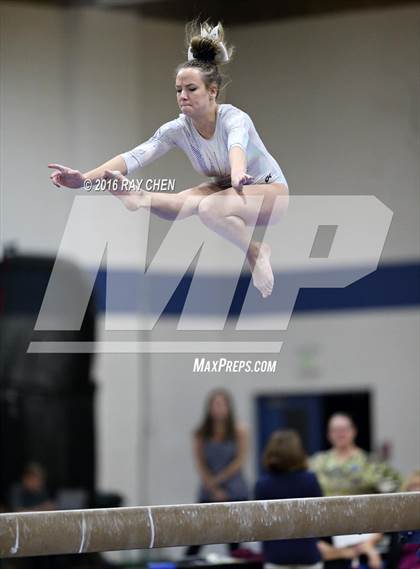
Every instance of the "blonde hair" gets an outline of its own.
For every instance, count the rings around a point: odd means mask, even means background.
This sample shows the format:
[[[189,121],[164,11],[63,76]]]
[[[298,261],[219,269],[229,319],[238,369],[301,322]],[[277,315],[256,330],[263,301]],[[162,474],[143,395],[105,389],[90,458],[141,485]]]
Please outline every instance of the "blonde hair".
[[[217,95],[220,92],[224,78],[220,72],[218,65],[226,63],[230,60],[234,50],[233,46],[226,47],[225,42],[225,34],[223,26],[221,22],[212,27],[208,20],[201,22],[197,18],[186,24],[185,31],[185,42],[188,52],[188,60],[180,65],[176,68],[176,75],[181,69],[192,68],[199,69],[207,90],[214,82],[217,86]]]
[[[225,34],[223,26],[220,21],[214,28],[207,20],[201,23],[198,18],[188,23],[185,28],[185,36],[186,46],[193,58],[193,59],[218,64],[229,61],[233,52],[233,46],[227,47],[225,44]]]

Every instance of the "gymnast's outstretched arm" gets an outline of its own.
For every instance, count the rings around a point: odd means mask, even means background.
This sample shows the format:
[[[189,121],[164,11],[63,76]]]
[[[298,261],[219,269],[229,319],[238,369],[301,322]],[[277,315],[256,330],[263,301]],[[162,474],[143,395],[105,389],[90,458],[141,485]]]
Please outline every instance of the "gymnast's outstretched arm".
[[[127,173],[127,168],[126,163],[122,156],[123,155],[118,155],[104,163],[96,168],[84,174],[85,178],[93,179],[102,178],[106,170],[113,171],[118,171],[125,176]]]
[[[50,176],[51,181],[58,187],[63,186],[76,189],[82,187],[84,182],[88,179],[92,181],[103,178],[107,171],[118,171],[125,175],[127,172],[126,162],[121,155],[118,155],[101,165],[83,174],[79,170],[75,170],[59,164],[52,163],[47,166],[55,170]]]
[[[171,121],[161,126],[151,138],[129,151],[118,155],[97,167],[83,174],[79,171],[54,163],[48,165],[49,168],[54,168],[56,171],[52,173],[50,177],[52,182],[58,187],[63,186],[76,189],[82,187],[85,180],[89,179],[93,181],[99,179],[105,178],[112,179],[111,172],[118,172],[117,176],[129,174],[133,172],[137,169],[143,167],[159,158],[171,149],[175,144],[170,134],[176,129],[177,121]]]

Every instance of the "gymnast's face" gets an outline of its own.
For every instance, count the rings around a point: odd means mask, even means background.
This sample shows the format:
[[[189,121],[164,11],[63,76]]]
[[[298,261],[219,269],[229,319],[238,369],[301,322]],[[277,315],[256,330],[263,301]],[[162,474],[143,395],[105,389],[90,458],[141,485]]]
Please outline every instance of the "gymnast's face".
[[[217,88],[215,84],[208,88],[202,78],[201,70],[194,68],[184,68],[179,71],[176,78],[176,84],[177,102],[182,113],[193,118],[198,118],[206,115],[214,104],[217,92]]]

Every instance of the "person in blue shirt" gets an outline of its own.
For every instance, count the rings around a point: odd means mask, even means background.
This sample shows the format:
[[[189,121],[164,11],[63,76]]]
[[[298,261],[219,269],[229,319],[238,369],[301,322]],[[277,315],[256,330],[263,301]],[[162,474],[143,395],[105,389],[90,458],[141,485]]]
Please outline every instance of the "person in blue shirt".
[[[281,430],[273,432],[264,451],[263,462],[266,472],[260,477],[255,486],[255,499],[260,500],[305,498],[322,496],[322,491],[315,474],[307,469],[307,458],[300,437],[295,430]],[[303,539],[263,541],[263,549],[265,561],[283,569],[321,569],[323,565],[316,538],[307,538]]]
[[[231,393],[224,389],[216,389],[208,395],[202,422],[194,432],[193,447],[195,461],[200,479],[199,502],[203,503],[237,501],[245,501],[249,499],[249,491],[243,470],[248,454],[248,429],[236,419]],[[196,545],[188,548],[186,555],[190,556],[199,554],[200,546]],[[237,550],[239,545],[233,543],[229,545],[230,552]]]

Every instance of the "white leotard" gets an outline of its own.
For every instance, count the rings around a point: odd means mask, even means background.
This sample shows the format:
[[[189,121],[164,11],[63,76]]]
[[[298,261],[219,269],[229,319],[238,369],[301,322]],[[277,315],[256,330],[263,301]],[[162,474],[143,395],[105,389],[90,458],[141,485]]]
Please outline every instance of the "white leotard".
[[[276,161],[267,150],[258,134],[252,121],[248,114],[229,104],[222,104],[218,106],[215,132],[211,139],[206,139],[202,137],[194,126],[190,117],[180,113],[178,118],[162,125],[150,139],[131,150],[122,154],[129,174],[138,168],[143,167],[168,152],[171,148],[178,147],[185,152],[196,171],[212,178],[218,183],[225,186],[230,185],[230,174],[229,151],[233,146],[240,146],[246,152],[247,162],[247,173],[254,178],[253,183],[265,183],[278,182],[288,185],[280,167]]]

